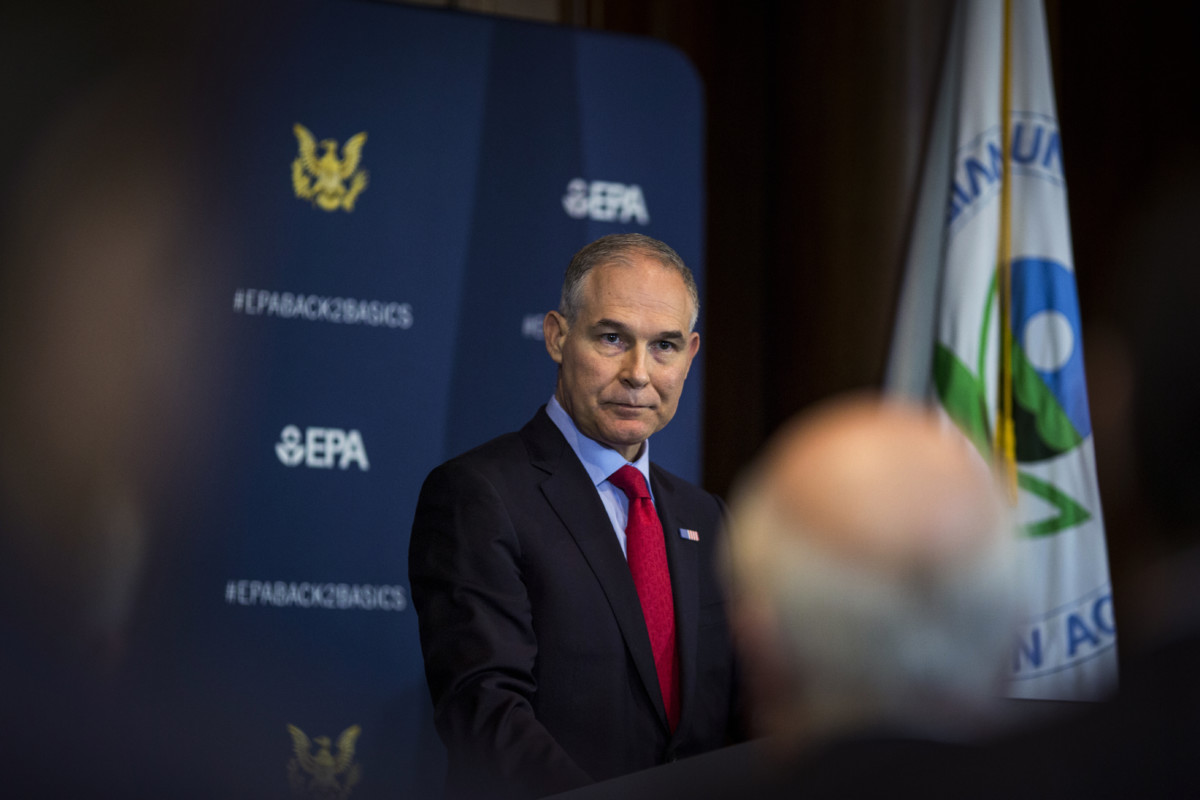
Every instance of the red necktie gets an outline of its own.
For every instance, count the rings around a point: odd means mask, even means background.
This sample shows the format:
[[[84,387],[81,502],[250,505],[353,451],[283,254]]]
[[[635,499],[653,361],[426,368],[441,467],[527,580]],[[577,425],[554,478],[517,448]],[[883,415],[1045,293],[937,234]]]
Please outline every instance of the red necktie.
[[[626,528],[628,561],[649,634],[659,682],[670,727],[674,732],[679,720],[679,667],[675,643],[675,623],[673,601],[662,526],[657,515],[642,473],[630,465],[625,465],[608,478],[610,482],[625,493],[630,504]]]

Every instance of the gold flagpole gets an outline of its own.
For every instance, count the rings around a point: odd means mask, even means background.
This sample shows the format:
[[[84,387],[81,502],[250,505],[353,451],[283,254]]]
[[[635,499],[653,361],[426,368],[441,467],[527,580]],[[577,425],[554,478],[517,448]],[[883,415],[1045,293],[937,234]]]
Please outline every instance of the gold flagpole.
[[[1011,211],[1012,195],[1011,152],[1011,134],[1012,32],[1012,0],[1004,0],[1003,45],[1002,62],[1001,135],[1002,161],[1000,227],[997,258],[1000,341],[999,387],[1000,393],[995,439],[995,452],[1001,461],[1011,501],[1015,503],[1017,495],[1017,476],[1015,446],[1015,428],[1013,419],[1011,298]]]

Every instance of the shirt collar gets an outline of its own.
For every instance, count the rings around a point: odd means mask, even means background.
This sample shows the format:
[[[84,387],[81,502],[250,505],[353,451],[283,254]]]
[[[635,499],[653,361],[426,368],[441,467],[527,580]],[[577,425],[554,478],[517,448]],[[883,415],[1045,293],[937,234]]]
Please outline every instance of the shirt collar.
[[[606,481],[610,475],[626,464],[632,463],[643,475],[650,486],[649,463],[650,442],[646,440],[636,461],[627,462],[623,456],[615,450],[599,443],[581,433],[555,396],[552,396],[546,406],[547,414],[560,430],[588,473],[593,482],[597,486]]]

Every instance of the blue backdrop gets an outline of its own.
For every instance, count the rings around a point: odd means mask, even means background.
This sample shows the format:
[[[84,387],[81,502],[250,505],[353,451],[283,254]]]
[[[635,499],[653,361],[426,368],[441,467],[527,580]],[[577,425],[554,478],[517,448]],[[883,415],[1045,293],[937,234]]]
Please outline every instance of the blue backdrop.
[[[189,502],[178,510],[174,546],[154,569],[159,600],[146,610],[139,630],[141,654],[129,684],[177,698],[181,724],[193,730],[188,758],[204,758],[249,796],[281,796],[311,780],[322,735],[347,759],[335,780],[354,797],[430,797],[440,789],[445,758],[433,731],[413,612],[407,601],[407,545],[416,498],[423,478],[438,462],[526,422],[553,391],[554,369],[541,340],[541,317],[556,304],[563,271],[573,252],[601,234],[641,231],[675,246],[703,286],[703,109],[700,82],[684,57],[658,42],[376,2],[287,3],[267,24],[225,35],[210,80],[214,166],[225,205],[223,286],[204,302],[213,340],[229,353],[218,421]],[[700,473],[701,360],[694,366],[674,423],[654,440],[655,461],[695,481]],[[318,143],[306,159],[298,124]],[[299,755],[288,725],[308,739]]]

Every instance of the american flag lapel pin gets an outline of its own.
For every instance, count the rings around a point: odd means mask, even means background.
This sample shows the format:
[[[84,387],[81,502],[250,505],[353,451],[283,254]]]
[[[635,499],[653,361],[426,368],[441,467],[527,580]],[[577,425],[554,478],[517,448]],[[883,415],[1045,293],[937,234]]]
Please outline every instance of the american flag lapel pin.
[[[699,535],[697,531],[692,529],[680,528],[679,533],[681,538],[698,542],[699,540]]]

